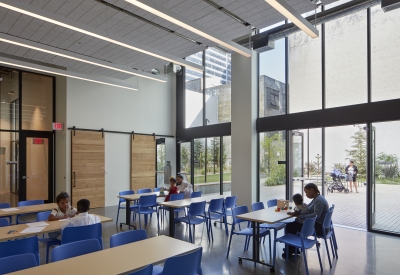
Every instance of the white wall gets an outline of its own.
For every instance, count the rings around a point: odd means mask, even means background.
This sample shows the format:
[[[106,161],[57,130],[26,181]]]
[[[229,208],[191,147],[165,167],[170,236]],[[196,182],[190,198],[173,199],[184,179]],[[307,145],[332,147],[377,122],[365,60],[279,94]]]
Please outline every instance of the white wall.
[[[167,84],[140,78],[131,78],[125,83],[136,84],[138,80],[139,91],[134,91],[68,78],[67,83],[67,127],[71,127],[109,130],[144,133],[152,133],[168,135],[175,135],[174,109],[175,99],[173,90],[175,86],[175,75],[169,75]],[[130,189],[130,135],[105,133],[105,169],[109,171],[105,178],[106,192],[105,206],[116,205],[118,201],[116,197],[119,191]],[[70,135],[68,131],[66,144],[67,148],[66,175],[65,190],[70,190]],[[167,159],[175,159],[175,156],[168,156],[169,151],[175,152],[175,148],[167,151]],[[175,142],[170,142],[168,146],[175,146]]]

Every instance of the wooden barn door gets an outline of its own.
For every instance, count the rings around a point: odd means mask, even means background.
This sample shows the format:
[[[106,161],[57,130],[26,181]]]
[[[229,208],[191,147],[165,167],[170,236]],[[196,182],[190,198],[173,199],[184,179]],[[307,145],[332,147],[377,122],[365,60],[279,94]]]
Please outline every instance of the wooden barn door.
[[[81,131],[77,130],[75,131],[71,131],[71,161],[72,165],[71,172],[71,195],[72,205],[76,208],[76,203],[81,199],[88,199],[91,203],[91,208],[101,207],[105,207],[105,140],[102,132]]]
[[[156,142],[154,136],[149,136],[133,134],[132,136],[131,155],[131,189],[137,192],[138,189],[149,188],[153,189],[155,186],[156,177],[155,179],[156,163]]]

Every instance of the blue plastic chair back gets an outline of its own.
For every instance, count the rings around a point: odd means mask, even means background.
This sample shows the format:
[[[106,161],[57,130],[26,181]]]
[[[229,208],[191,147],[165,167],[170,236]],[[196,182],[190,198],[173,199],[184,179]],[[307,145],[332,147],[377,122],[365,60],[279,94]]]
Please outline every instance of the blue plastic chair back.
[[[233,223],[232,227],[234,227],[234,225],[243,222],[248,222],[248,221],[241,219],[240,219],[235,216],[243,214],[250,212],[249,211],[247,206],[237,206],[232,209],[232,213]]]
[[[52,262],[55,262],[63,260],[70,258],[79,256],[95,252],[101,250],[100,244],[98,240],[96,239],[90,239],[86,240],[83,240],[70,243],[59,246],[54,248],[52,252]]]
[[[145,188],[147,189],[138,189],[138,192],[136,193],[141,194],[146,193],[150,193],[153,191],[149,188]]]
[[[192,192],[190,198],[194,198],[201,197],[202,193],[202,191],[194,191],[196,192]]]
[[[27,206],[35,205],[44,204],[44,201],[42,200],[29,200],[27,201],[22,201],[18,202],[18,207]]]
[[[10,256],[8,257],[0,258],[0,274],[5,274],[22,270],[37,266],[35,255],[31,253],[26,253],[28,254],[22,254]]]
[[[328,233],[331,229],[331,220],[333,212],[329,211],[328,211],[325,216],[324,221],[322,225],[322,229],[326,236],[327,233],[328,235]]]
[[[50,215],[52,211],[44,211],[46,212],[41,212],[37,213],[36,218],[36,220],[37,222],[42,221],[47,221],[49,216]]]
[[[213,199],[210,201],[208,211],[212,213],[213,212],[219,212],[219,213],[223,212],[223,207],[224,199],[222,198],[218,199]]]
[[[225,198],[225,207],[226,209],[235,207],[236,206],[237,196],[229,196]]]
[[[130,195],[132,195],[136,193],[132,190],[126,190],[128,191],[123,191],[119,192],[119,196]],[[121,202],[125,202],[125,199],[121,198],[119,200],[120,204]]]
[[[0,203],[0,209],[6,208],[10,208],[12,206],[8,203]]]
[[[329,211],[333,212],[335,207],[335,204],[331,204],[333,205],[329,208]]]
[[[3,227],[11,225],[10,224],[7,218],[0,218],[0,227]]]
[[[31,253],[35,255],[37,265],[41,264],[40,263],[39,249],[38,242],[38,238],[39,237],[35,236],[33,237],[20,239],[12,241],[2,242],[0,242],[0,258],[12,256],[22,254]]]
[[[184,195],[186,194],[182,193],[179,193],[177,194],[171,194],[170,199],[170,201],[182,200],[184,199]]]
[[[141,229],[137,230],[132,230],[115,234],[110,237],[110,248],[127,244],[147,239],[147,234],[145,230]]]
[[[302,229],[300,233],[300,235],[302,238],[306,238],[310,236],[313,236],[315,231],[314,224],[315,226],[316,217],[312,218],[311,218],[304,220],[304,221]]]
[[[251,205],[252,211],[256,211],[260,210],[265,209],[263,202],[258,202],[254,203]]]
[[[61,244],[63,245],[65,244],[83,240],[92,239],[96,239],[99,241],[101,249],[103,249],[102,231],[102,227],[101,223],[96,223],[98,224],[89,225],[74,227],[66,227],[63,231]]]
[[[199,249],[191,253],[180,256],[172,257],[167,259],[165,263],[162,275],[174,275],[178,274],[193,275],[197,275],[200,267],[202,255],[202,248]]]
[[[268,208],[272,207],[277,206],[277,199],[273,199],[268,201],[267,200],[267,204]]]
[[[140,270],[133,273],[130,273],[130,275],[152,275],[153,273],[153,264],[152,266],[151,264],[146,267]]]
[[[139,207],[153,207],[157,205],[157,198],[156,194],[152,194],[154,195],[149,195],[141,196],[139,199]]]
[[[156,192],[160,192],[161,188],[154,188],[153,191]]]
[[[188,214],[190,216],[205,216],[205,208],[206,202],[204,201],[202,202],[194,202],[190,204]]]

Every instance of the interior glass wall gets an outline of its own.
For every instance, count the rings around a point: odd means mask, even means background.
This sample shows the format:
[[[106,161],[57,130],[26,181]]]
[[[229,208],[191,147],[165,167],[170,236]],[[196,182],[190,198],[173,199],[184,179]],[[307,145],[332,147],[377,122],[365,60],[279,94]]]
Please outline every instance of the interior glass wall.
[[[202,138],[200,139],[194,139],[193,142],[194,149],[193,150],[194,172],[194,177],[193,181],[195,190],[199,189],[199,192],[201,187],[201,186],[205,184],[206,180],[206,172],[205,174],[206,166],[206,139]]]
[[[206,153],[205,177],[205,185],[197,187],[197,190],[202,190],[203,194],[220,194],[220,175],[221,171],[220,158],[221,148],[220,137],[214,137],[208,138],[206,140],[207,145],[205,155]]]
[[[194,127],[203,126],[203,73],[187,69],[186,68],[185,81],[185,127],[187,128]],[[202,65],[203,52],[199,52],[188,57],[186,59],[192,62]]]
[[[266,204],[267,201],[273,199],[285,199],[286,195],[286,164],[280,164],[279,161],[286,161],[286,131],[275,131],[271,132],[259,133],[260,143],[260,161],[259,159],[260,167],[260,200]]]
[[[164,176],[165,176],[164,171],[164,166],[166,165],[166,161],[165,157],[166,157],[165,145],[165,141],[157,140],[157,160],[156,178],[157,182],[156,186],[159,187],[164,186],[164,184],[166,184]]]
[[[224,136],[223,138],[223,142],[222,151],[223,149],[222,156],[223,177],[223,192],[229,195],[231,194],[231,163],[232,159],[231,152],[231,136]]]
[[[398,197],[400,193],[400,180],[399,167],[400,143],[394,138],[400,135],[400,121],[391,121],[389,122],[373,123],[372,129],[375,133],[375,139],[372,144],[375,148],[375,189],[371,189],[373,193],[371,205],[375,205],[375,219],[373,219],[372,228],[377,230],[395,233],[400,233],[400,215],[393,215],[393,211],[400,208],[400,201]]]
[[[20,107],[19,98],[19,71],[14,70],[2,67],[0,67],[0,77],[3,79],[0,82],[0,130],[19,130],[19,105]]]
[[[399,76],[400,72],[400,56],[398,53],[400,46],[400,35],[396,35],[400,33],[400,9],[397,9],[384,13],[379,4],[376,6],[371,8],[371,47],[372,93],[371,97],[373,101],[380,101],[400,98],[400,80]]]
[[[184,176],[187,181],[192,183],[193,184],[191,176],[191,142],[184,142],[180,143],[180,167],[179,172]]]
[[[325,44],[326,92],[326,107],[329,108],[365,103],[367,102],[368,94],[367,85],[368,81],[367,74],[367,11],[363,10],[326,23],[325,26],[325,34],[326,40]]]

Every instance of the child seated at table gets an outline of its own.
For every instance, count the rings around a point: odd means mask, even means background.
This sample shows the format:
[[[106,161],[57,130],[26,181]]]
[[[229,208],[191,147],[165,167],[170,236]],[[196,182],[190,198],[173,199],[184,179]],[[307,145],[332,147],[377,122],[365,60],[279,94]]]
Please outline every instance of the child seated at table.
[[[88,212],[90,208],[90,201],[86,199],[82,199],[77,202],[77,212],[76,216],[73,217],[66,221],[61,225],[61,229],[63,229],[67,227],[73,227],[89,225],[90,225],[102,222],[101,221],[99,217],[88,213]]]
[[[308,209],[308,205],[307,204],[303,202],[303,198],[302,195],[297,193],[298,194],[293,195],[293,197],[292,198],[295,205],[294,212],[288,212],[288,216],[289,215],[297,216],[307,214]],[[296,218],[296,221],[300,223],[302,223],[305,221],[299,218]]]
[[[69,194],[65,192],[61,192],[56,198],[56,202],[58,206],[57,208],[53,209],[48,218],[48,221],[54,221],[58,220],[71,218],[74,217],[77,211],[76,209],[72,207],[69,203]],[[61,235],[61,231],[57,231],[59,232],[52,232],[48,234],[50,238],[57,238]]]
[[[174,177],[170,177],[170,187],[168,191],[168,194],[165,199],[165,202],[168,202],[170,199],[170,195],[173,194],[178,194],[178,189],[176,185],[176,179]]]

